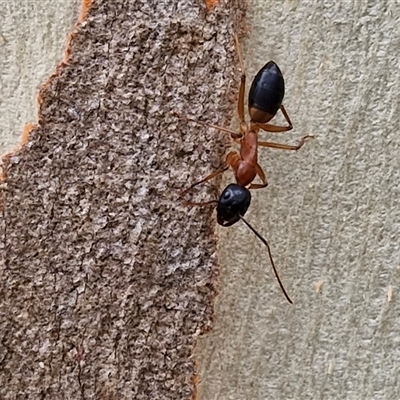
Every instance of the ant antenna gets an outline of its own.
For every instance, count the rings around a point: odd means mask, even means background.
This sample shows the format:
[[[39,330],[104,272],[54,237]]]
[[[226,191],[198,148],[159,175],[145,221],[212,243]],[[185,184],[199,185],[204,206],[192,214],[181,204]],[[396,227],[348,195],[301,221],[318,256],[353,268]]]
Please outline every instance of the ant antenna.
[[[270,261],[276,278],[281,289],[285,297],[290,304],[293,304],[292,300],[291,300],[286,291],[280,279],[276,268],[273,260],[272,255],[269,244],[243,217],[242,215],[238,214],[240,218],[255,235],[264,243],[267,248],[269,256]]]

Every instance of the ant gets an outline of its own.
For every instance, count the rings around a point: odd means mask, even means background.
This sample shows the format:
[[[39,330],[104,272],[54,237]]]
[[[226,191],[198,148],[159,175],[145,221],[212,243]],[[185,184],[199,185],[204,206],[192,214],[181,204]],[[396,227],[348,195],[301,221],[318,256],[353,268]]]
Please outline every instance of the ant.
[[[273,260],[269,244],[243,217],[251,204],[251,194],[249,189],[258,189],[266,187],[268,184],[265,173],[258,163],[258,146],[297,151],[302,147],[306,139],[314,136],[309,134],[302,138],[298,145],[290,145],[258,140],[258,132],[262,130],[268,132],[280,133],[289,131],[294,127],[282,103],[285,91],[283,76],[276,62],[270,61],[262,67],[255,77],[249,90],[248,107],[250,118],[250,123],[245,122],[244,101],[246,77],[238,38],[235,34],[235,41],[242,73],[239,92],[238,107],[238,114],[240,121],[240,133],[236,132],[226,128],[179,116],[180,118],[222,131],[230,134],[231,138],[240,145],[240,152],[234,151],[228,152],[224,166],[192,185],[180,193],[181,198],[195,187],[220,175],[231,167],[234,172],[236,184],[229,184],[220,195],[219,199],[201,203],[197,203],[186,201],[185,204],[205,206],[206,205],[217,204],[217,222],[221,225],[226,227],[234,224],[241,219],[247,226],[266,246],[274,274],[283,293],[289,303],[293,304],[280,279]],[[270,124],[269,122],[277,113],[280,109],[288,125],[284,126]],[[262,183],[252,183],[258,175]]]

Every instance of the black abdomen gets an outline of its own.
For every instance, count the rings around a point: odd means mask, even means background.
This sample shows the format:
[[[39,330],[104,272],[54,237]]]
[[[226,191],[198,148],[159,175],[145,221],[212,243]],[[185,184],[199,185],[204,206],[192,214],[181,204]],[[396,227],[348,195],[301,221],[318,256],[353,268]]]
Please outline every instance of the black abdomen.
[[[281,106],[285,91],[284,86],[284,81],[283,76],[279,68],[275,62],[269,61],[257,74],[252,83],[249,93],[249,98],[248,103],[250,115],[253,121],[261,123],[269,121],[276,113]],[[253,119],[254,116],[257,119]]]

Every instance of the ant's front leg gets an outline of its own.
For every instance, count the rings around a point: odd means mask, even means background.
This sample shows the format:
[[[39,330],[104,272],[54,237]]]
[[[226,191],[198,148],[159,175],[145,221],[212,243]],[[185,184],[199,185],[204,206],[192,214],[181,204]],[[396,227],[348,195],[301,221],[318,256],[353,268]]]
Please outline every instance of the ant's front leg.
[[[179,195],[179,197],[182,197],[192,190],[193,188],[210,180],[216,177],[224,172],[228,169],[229,169],[229,165],[226,165],[221,168],[215,171],[209,175],[197,182],[196,182],[186,189],[182,191]]]
[[[205,202],[195,202],[183,200],[182,203],[185,206],[194,206],[203,207],[207,206],[214,205],[218,204],[218,200],[212,200]]]
[[[233,167],[238,158],[240,158],[239,154],[237,152],[233,151],[227,154],[226,158],[225,163],[223,166],[204,178],[197,182],[196,182],[186,189],[179,194],[180,197],[182,197],[189,192],[195,187],[208,181],[220,175],[231,167],[235,168]]]
[[[257,164],[255,168],[256,168],[256,172],[262,182],[262,184],[252,183],[248,186],[248,189],[259,189],[264,188],[268,186],[268,184],[265,172],[259,164]]]

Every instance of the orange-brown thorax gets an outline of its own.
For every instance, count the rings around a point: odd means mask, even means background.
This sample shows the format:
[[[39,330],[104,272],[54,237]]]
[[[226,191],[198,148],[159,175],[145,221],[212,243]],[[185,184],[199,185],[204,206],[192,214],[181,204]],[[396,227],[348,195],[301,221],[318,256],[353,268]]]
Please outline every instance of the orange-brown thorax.
[[[256,170],[258,154],[257,150],[258,134],[257,136],[258,128],[254,125],[250,123],[250,127],[244,123],[241,126],[242,137],[239,141],[240,147],[240,159],[239,156],[232,166],[235,172],[236,181],[238,185],[245,187],[252,183],[256,176]]]

